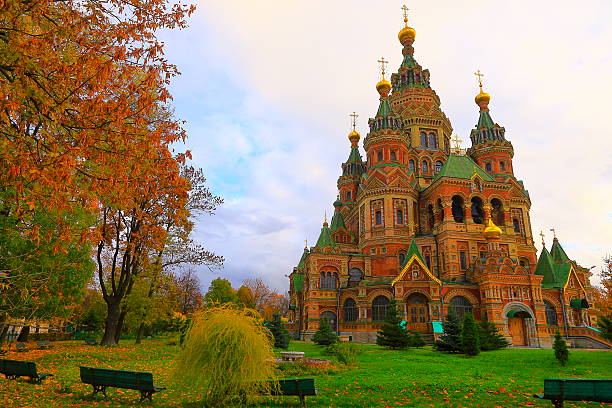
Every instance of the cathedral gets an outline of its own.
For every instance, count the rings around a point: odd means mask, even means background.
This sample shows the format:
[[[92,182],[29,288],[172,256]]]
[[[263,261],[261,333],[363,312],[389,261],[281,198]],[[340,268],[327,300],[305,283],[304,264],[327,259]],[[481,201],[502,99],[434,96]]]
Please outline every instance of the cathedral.
[[[475,129],[470,132],[471,148],[460,149],[458,136],[451,139],[452,127],[449,119],[440,108],[440,99],[430,85],[430,72],[418,63],[414,55],[415,29],[409,26],[404,7],[404,26],[397,35],[402,47],[403,61],[396,72],[385,78],[385,60],[381,58],[382,78],[376,85],[380,103],[376,114],[368,121],[369,131],[363,141],[365,161],[359,150],[360,135],[356,130],[353,114],[353,131],[349,132],[350,152],[337,182],[338,196],[330,222],[324,221],[316,245],[305,248],[299,262],[290,275],[290,304],[288,329],[298,338],[308,340],[317,330],[322,319],[328,319],[334,330],[345,339],[358,342],[374,342],[391,300],[395,300],[399,312],[411,332],[420,332],[430,344],[441,331],[441,323],[450,312],[460,316],[471,312],[478,321],[487,317],[514,346],[549,347],[557,329],[576,347],[612,347],[593,327],[595,323],[589,308],[593,300],[590,272],[571,259],[555,235],[550,251],[543,245],[538,257],[530,220],[530,196],[522,181],[516,178],[513,167],[514,150],[504,127],[494,121],[489,108],[491,96],[483,91],[481,73],[477,73],[481,91],[474,97],[478,109]]]

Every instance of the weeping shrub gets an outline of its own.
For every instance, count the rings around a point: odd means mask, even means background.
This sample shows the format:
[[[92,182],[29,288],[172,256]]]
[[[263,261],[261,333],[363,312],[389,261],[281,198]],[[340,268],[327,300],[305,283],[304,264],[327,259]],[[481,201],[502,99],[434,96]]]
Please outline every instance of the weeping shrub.
[[[220,407],[230,403],[232,399],[239,398],[242,403],[257,394],[266,394],[274,384],[270,381],[273,377],[274,368],[270,362],[273,357],[272,339],[270,333],[263,325],[257,312],[249,309],[233,309],[227,305],[204,310],[195,315],[191,326],[186,334],[182,349],[179,354],[175,373],[177,380],[183,383],[185,387],[200,390],[205,407]]]

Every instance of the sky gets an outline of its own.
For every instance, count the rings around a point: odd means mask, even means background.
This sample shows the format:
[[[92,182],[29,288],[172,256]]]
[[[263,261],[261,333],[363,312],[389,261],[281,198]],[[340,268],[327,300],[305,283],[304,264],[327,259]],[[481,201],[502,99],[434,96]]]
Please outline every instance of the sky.
[[[389,71],[396,72],[403,58],[396,33],[402,28],[402,1],[386,1],[200,0],[186,30],[161,33],[167,56],[183,73],[171,83],[176,116],[184,121],[189,137],[185,147],[192,151],[194,165],[204,169],[210,189],[225,200],[213,216],[199,218],[194,237],[226,259],[223,270],[198,269],[204,290],[215,277],[228,278],[237,289],[245,278],[260,277],[269,285],[281,291],[289,289],[287,276],[300,259],[305,238],[311,246],[317,240],[325,212],[332,214],[340,166],[349,156],[350,112],[358,112],[357,129],[365,138],[368,118],[374,116],[379,102],[375,86],[379,78],[378,58],[390,60]],[[612,252],[612,103],[612,25],[607,21],[612,14],[612,1],[512,1],[430,0],[408,3],[409,24],[416,29],[415,59],[431,72],[431,86],[441,98],[442,106],[464,148],[469,147],[469,133],[478,120],[478,109],[473,100],[478,91],[475,70],[482,70],[485,91],[492,95],[490,107],[493,120],[504,127],[515,151],[513,162],[516,178],[523,180],[532,200],[530,216],[534,233],[544,232],[550,248],[553,228],[569,256],[583,266],[601,268],[603,256]],[[535,247],[541,251],[540,236]]]

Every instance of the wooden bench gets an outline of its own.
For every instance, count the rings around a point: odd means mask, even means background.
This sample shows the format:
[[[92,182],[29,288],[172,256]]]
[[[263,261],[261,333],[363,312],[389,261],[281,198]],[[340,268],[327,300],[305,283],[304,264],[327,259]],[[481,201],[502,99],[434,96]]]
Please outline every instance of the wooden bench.
[[[38,348],[42,350],[43,349],[50,349],[51,347],[51,345],[49,341],[38,341],[37,344]]]
[[[7,379],[15,379],[22,376],[29,377],[30,381],[33,382],[39,383],[47,377],[52,376],[52,374],[41,374],[37,373],[36,364],[33,362],[21,361],[4,359],[0,359],[0,373],[5,375]]]
[[[138,390],[141,394],[140,402],[146,399],[152,400],[152,395],[157,392],[164,390],[166,387],[155,387],[153,383],[153,377],[152,373],[127,371],[106,369],[88,367],[80,366],[80,377],[82,382],[93,386],[93,396],[100,392],[106,396],[106,388],[109,387]]]
[[[95,339],[87,338],[85,339],[84,340],[86,345],[97,345],[97,343]]]
[[[20,343],[16,344],[16,350],[19,352],[24,352],[28,350],[26,345],[23,343]]]
[[[284,379],[282,380],[278,380],[279,385],[278,389],[273,388],[272,395],[298,396],[300,400],[301,405],[305,407],[306,405],[305,400],[305,396],[313,396],[317,395],[315,386],[314,379]]]
[[[579,401],[612,402],[612,380],[582,379],[544,379],[544,395],[535,394],[534,397],[542,399],[546,399],[550,400],[556,408],[563,407],[564,401]]]

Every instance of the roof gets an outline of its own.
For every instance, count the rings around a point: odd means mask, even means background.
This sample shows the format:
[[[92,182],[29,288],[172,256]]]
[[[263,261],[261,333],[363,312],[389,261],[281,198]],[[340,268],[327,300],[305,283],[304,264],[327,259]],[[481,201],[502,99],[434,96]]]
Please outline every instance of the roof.
[[[377,117],[381,116],[384,117],[388,116],[393,113],[393,112],[387,98],[386,97],[382,97],[380,101],[379,107],[376,115]]]
[[[341,213],[336,209],[335,208],[334,214],[331,220],[331,225],[330,227],[332,232],[334,232],[340,228],[342,228],[346,229],[346,225],[345,224]]]
[[[554,238],[550,253],[554,262],[558,263],[562,263],[570,261],[570,260],[566,253],[560,244],[557,238]]]
[[[495,181],[489,174],[475,163],[470,157],[461,155],[451,154],[446,161],[438,174],[434,179],[433,182],[443,177],[465,179],[471,179],[475,171],[484,181]]]
[[[294,277],[293,279],[294,289],[297,292],[301,291],[301,290],[303,286],[303,281],[304,277],[303,274],[299,273],[297,273]]]
[[[414,254],[422,263],[426,263],[420,252],[418,248],[414,239],[412,239],[409,249],[405,257],[405,260],[403,265],[402,266],[402,270],[410,260]]]
[[[362,158],[360,154],[359,149],[356,145],[355,147],[351,147],[351,150],[348,158],[346,163],[358,164],[362,163]]]
[[[489,129],[494,127],[495,125],[490,115],[488,110],[482,110],[480,113],[478,122],[476,128],[477,129],[479,130],[484,128]]]
[[[315,246],[320,248],[331,247],[335,249],[337,246],[331,235],[331,231],[326,221],[321,229],[321,232]]]
[[[305,268],[305,260],[308,254],[308,249],[306,248],[304,248],[304,250],[297,267],[303,269]]]
[[[542,285],[550,285],[556,283],[556,278],[553,266],[552,259],[549,253],[545,247],[543,247],[535,269],[535,274],[543,276]]]

